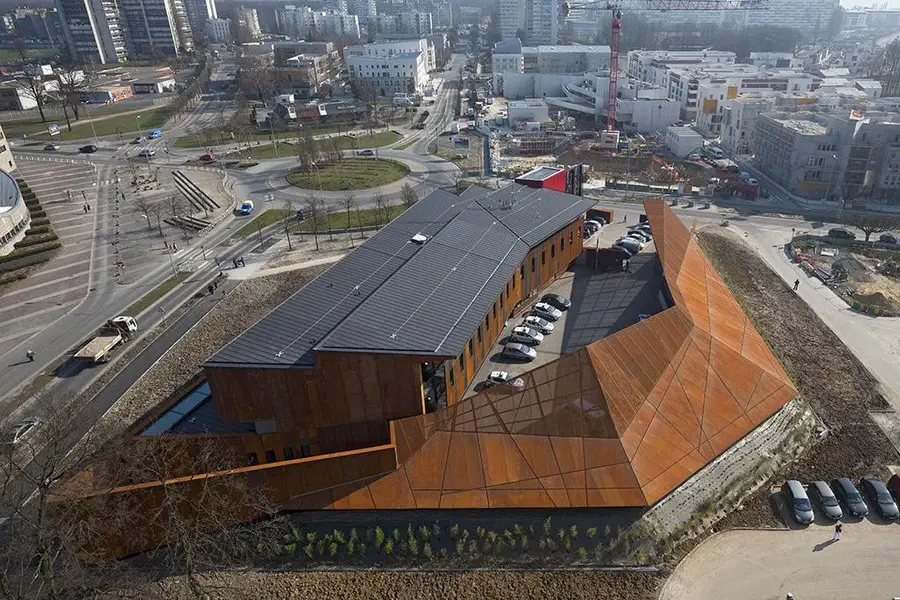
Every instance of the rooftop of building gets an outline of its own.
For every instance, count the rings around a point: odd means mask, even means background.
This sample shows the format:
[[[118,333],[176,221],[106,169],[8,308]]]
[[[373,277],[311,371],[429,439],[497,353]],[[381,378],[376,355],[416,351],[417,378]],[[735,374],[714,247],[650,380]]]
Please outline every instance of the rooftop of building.
[[[558,167],[544,166],[540,166],[518,177],[517,180],[538,181],[543,181],[561,172],[563,169]]]
[[[771,118],[779,123],[786,128],[802,135],[824,135],[826,132],[826,128],[823,124],[807,119],[792,117],[784,117],[772,116]]]
[[[520,100],[510,100],[507,104],[508,109],[514,109],[537,108],[546,107],[547,105],[546,100],[535,98],[528,98]]]
[[[537,53],[541,54],[560,53],[611,53],[610,46],[600,45],[539,45],[537,46],[521,46],[521,53]]]
[[[578,196],[514,184],[495,191],[474,187],[459,197],[438,189],[399,216],[371,239],[304,287],[209,359],[207,367],[314,367],[316,351],[332,351],[452,356],[460,353],[529,250],[579,217],[593,204]],[[425,242],[412,239],[424,235]]]

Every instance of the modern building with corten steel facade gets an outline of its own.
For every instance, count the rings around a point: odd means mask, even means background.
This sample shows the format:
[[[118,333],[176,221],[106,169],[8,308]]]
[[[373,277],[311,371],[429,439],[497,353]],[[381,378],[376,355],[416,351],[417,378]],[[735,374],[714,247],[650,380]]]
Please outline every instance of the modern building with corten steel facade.
[[[212,415],[243,449],[266,446],[265,459],[253,451],[249,466],[206,477],[243,477],[284,509],[542,508],[648,506],[665,496],[798,394],[787,375],[690,234],[662,200],[645,203],[670,307],[522,375],[523,388],[497,386],[462,400],[463,393],[510,313],[565,269],[581,252],[580,229],[589,203],[576,196],[514,185],[498,191],[471,189],[458,197],[442,191],[434,192],[210,358],[204,366],[211,390]],[[150,503],[160,481],[89,492],[110,502]],[[110,538],[113,553],[137,552],[153,542],[141,536]],[[177,484],[196,485],[197,478],[183,477]],[[444,392],[432,381],[435,376],[446,383]],[[411,241],[419,233],[428,240]]]

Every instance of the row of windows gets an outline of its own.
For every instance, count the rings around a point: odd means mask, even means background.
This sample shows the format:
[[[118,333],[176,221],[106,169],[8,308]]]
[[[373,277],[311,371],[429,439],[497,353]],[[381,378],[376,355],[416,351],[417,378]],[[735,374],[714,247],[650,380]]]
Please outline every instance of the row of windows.
[[[309,443],[303,442],[299,445],[300,457],[304,458],[311,456],[311,451]],[[265,450],[264,455],[266,463],[271,463],[279,461],[274,450]],[[291,460],[296,457],[292,446],[285,446],[283,449],[284,460]],[[259,465],[259,458],[256,452],[247,453],[248,465]]]

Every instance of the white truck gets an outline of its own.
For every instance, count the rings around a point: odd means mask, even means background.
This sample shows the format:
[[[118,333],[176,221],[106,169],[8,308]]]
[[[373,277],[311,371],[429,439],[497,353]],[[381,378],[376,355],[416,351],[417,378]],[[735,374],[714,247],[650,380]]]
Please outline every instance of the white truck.
[[[135,319],[129,316],[118,316],[111,319],[100,329],[96,335],[75,354],[75,358],[85,359],[93,363],[102,363],[107,362],[111,351],[120,344],[130,340],[138,329]]]

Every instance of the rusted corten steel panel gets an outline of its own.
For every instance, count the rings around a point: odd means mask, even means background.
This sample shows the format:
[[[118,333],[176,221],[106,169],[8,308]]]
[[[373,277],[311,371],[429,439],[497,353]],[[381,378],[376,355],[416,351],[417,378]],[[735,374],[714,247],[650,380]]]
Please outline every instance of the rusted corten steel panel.
[[[399,469],[387,476],[338,488],[296,502],[310,507],[339,509],[352,507],[393,508],[609,507],[650,505],[666,495],[798,394],[789,378],[709,262],[687,229],[661,200],[645,203],[665,277],[676,306],[522,376],[524,388],[492,388],[436,413],[391,422]]]

